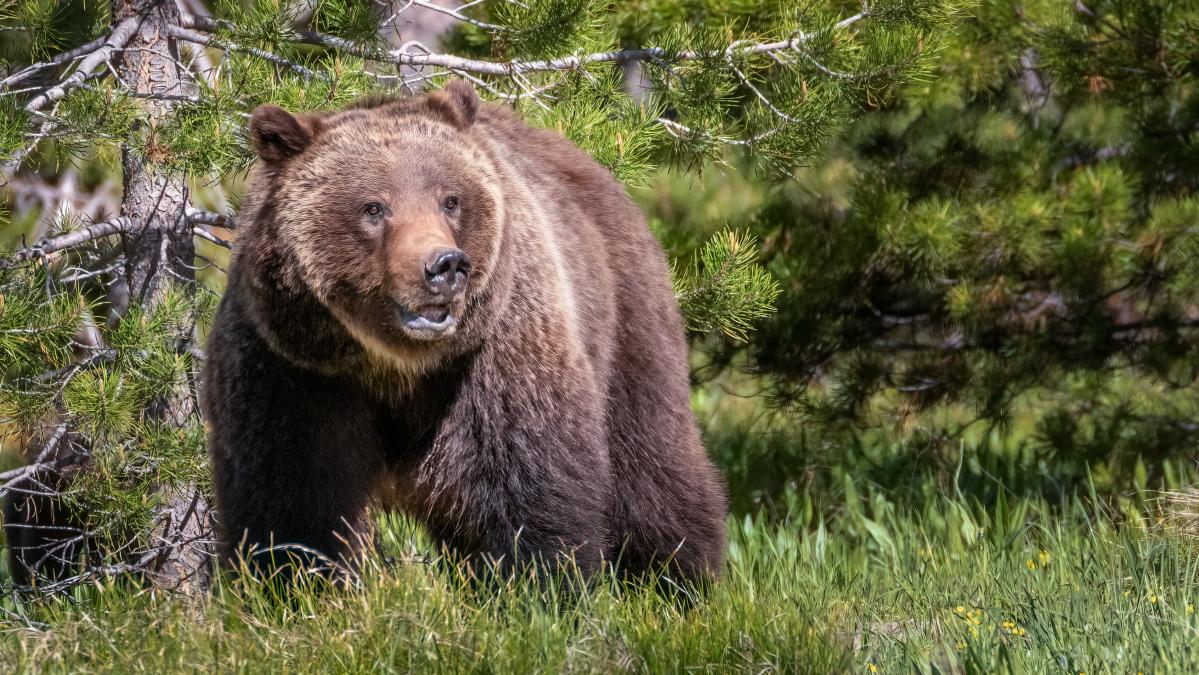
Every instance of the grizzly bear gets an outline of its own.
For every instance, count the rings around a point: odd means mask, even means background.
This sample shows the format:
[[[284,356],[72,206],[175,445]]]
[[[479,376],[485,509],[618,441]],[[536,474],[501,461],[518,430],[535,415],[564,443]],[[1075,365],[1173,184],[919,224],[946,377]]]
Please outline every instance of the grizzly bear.
[[[227,287],[208,340],[203,405],[210,428],[210,450],[224,559],[262,561],[262,553],[289,546],[352,565],[361,553],[373,503],[409,513],[452,552],[510,569],[514,563],[572,560],[586,574],[608,563],[627,576],[658,568],[688,580],[712,579],[722,569],[726,499],[718,473],[705,454],[689,404],[688,346],[664,255],[635,205],[610,173],[558,134],[528,126],[507,107],[481,102],[472,86],[458,81],[429,96],[366,100],[343,111],[295,116],[269,104],[254,111],[248,130],[259,159],[248,180]]]

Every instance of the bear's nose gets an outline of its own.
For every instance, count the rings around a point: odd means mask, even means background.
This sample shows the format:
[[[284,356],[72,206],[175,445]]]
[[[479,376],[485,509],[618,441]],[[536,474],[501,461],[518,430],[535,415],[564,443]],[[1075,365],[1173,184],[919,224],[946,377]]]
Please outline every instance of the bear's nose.
[[[426,286],[434,293],[452,295],[460,291],[465,284],[470,268],[470,263],[465,253],[458,249],[449,249],[443,248],[434,250],[426,257],[424,265]]]

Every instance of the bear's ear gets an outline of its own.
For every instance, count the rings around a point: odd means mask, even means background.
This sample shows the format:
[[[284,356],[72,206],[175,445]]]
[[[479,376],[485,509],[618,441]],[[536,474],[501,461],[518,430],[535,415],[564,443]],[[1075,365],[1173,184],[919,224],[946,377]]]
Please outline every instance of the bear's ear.
[[[302,152],[311,142],[316,133],[319,122],[316,118],[307,116],[298,118],[280,107],[268,104],[260,106],[253,112],[249,127],[254,149],[260,158],[271,164],[279,163]]]
[[[480,102],[475,88],[469,83],[461,79],[455,79],[450,82],[441,90],[428,96],[428,100],[432,106],[446,116],[448,120],[460,129],[466,129],[475,122]]]

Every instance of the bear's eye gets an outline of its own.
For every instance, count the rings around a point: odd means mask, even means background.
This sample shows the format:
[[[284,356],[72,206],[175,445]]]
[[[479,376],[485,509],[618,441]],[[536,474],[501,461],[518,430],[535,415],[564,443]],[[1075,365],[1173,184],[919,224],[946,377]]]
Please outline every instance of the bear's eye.
[[[457,210],[459,206],[459,197],[452,195],[445,198],[443,202],[443,210],[449,214],[454,214]]]
[[[363,210],[365,214],[371,217],[377,217],[382,215],[384,209],[382,205],[376,202],[372,202],[365,205]]]

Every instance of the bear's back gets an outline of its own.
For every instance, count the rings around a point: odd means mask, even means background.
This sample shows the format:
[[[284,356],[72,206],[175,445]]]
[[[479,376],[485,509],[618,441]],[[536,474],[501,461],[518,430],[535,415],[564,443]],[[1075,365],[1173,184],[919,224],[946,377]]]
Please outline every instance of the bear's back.
[[[484,127],[490,125],[526,179],[555,200],[560,217],[553,223],[571,247],[571,259],[578,262],[575,287],[591,301],[606,306],[606,311],[587,314],[584,329],[591,348],[602,352],[594,363],[603,385],[609,468],[613,478],[613,499],[608,510],[614,545],[611,555],[629,569],[647,569],[670,548],[680,568],[694,577],[719,575],[724,548],[723,522],[727,503],[720,476],[706,455],[690,407],[688,346],[664,251],[649,230],[643,215],[611,173],[567,140],[552,131],[527,128],[512,112],[488,107]],[[662,542],[686,542],[686,548],[663,547]]]
[[[685,339],[664,253],[649,230],[643,214],[610,171],[555,131],[530,127],[507,107],[487,105],[482,108],[476,129],[502,150],[503,158],[547,205],[551,218],[552,235],[567,257],[565,263],[580,314],[581,331],[597,373],[629,367],[627,350],[653,354],[685,375]],[[686,376],[662,384],[673,389],[687,389]]]

